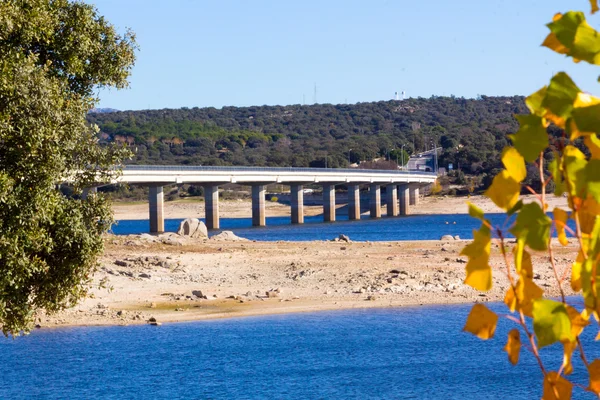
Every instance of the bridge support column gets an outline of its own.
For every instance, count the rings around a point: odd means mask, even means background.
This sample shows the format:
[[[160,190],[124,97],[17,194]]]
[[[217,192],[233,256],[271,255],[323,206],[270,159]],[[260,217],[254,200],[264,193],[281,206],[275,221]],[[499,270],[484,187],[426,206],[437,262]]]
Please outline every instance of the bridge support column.
[[[150,233],[160,233],[164,232],[164,222],[163,191],[163,186],[150,186],[149,191],[149,209]]]
[[[84,188],[82,194],[81,198],[84,200],[85,200],[92,194],[96,194],[97,192],[97,187],[91,187],[87,188]]]
[[[205,211],[205,217],[206,225],[207,229],[220,229],[219,200],[219,194],[217,185],[204,185]]]
[[[387,217],[394,217],[399,215],[399,209],[397,193],[397,184],[387,185],[386,188]]]
[[[410,189],[409,204],[414,206],[418,205],[419,199],[419,185],[411,184],[413,185],[409,185]]]
[[[381,207],[380,184],[371,184],[369,189],[370,199],[370,214],[371,218],[381,218]]]
[[[304,224],[303,194],[303,185],[290,185],[291,199],[291,220],[292,224]]]
[[[400,208],[399,206],[400,215],[408,215],[409,213],[409,185],[404,184],[406,185],[399,185],[398,189],[399,191],[399,202]]]
[[[266,226],[265,203],[265,185],[252,185],[252,226]]]
[[[323,187],[323,208],[324,222],[334,222],[336,219],[336,210],[335,189],[335,185],[331,184],[324,184]]]
[[[348,185],[348,214],[349,220],[360,220],[361,215],[360,202],[360,189],[359,185]]]

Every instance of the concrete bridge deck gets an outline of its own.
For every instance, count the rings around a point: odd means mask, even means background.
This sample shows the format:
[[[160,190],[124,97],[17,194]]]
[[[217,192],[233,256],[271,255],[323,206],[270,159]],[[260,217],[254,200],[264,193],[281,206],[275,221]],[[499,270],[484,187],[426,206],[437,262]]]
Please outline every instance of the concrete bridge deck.
[[[435,181],[436,173],[415,171],[372,170],[350,169],[241,167],[183,166],[155,166],[129,165],[123,168],[123,174],[114,182],[149,186],[149,209],[150,233],[164,232],[163,201],[163,187],[175,184],[197,184],[203,186],[204,190],[206,217],[205,222],[208,229],[219,229],[219,199],[218,190],[220,185],[235,183],[252,187],[252,222],[254,226],[264,226],[266,221],[265,208],[265,193],[267,184],[281,184],[290,186],[292,223],[300,224],[304,222],[303,204],[303,184],[321,185],[323,189],[323,209],[324,221],[335,221],[335,186],[342,184],[348,186],[348,205],[349,219],[353,220],[360,219],[360,185],[369,185],[369,194],[370,214],[372,218],[381,218],[381,187],[386,187],[387,216],[409,215],[409,205],[417,205],[420,187],[429,185]]]

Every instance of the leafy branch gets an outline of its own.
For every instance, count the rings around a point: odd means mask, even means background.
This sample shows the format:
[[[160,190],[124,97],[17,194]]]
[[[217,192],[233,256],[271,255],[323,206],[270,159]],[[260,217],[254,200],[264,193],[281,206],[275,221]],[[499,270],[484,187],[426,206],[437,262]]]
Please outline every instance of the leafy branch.
[[[482,221],[481,229],[474,232],[474,241],[464,248],[462,254],[468,256],[465,283],[478,290],[486,291],[492,288],[492,269],[489,264],[491,232],[495,232],[506,267],[505,273],[510,285],[504,301],[511,313],[506,317],[519,326],[509,332],[505,350],[512,365],[518,364],[521,346],[520,331],[524,331],[529,343],[526,347],[536,359],[543,375],[543,399],[571,399],[573,387],[579,387],[600,396],[600,359],[588,361],[580,335],[593,319],[600,322],[600,303],[597,298],[600,287],[600,160],[600,99],[583,92],[565,72],[558,72],[548,84],[525,99],[531,114],[516,116],[521,128],[511,137],[514,146],[505,148],[502,155],[503,170],[495,177],[486,195],[509,216],[517,215],[511,228],[493,227],[480,209],[470,203],[469,214]],[[556,14],[548,25],[550,32],[542,45],[577,62],[583,61],[600,66],[600,34],[587,23],[583,12],[570,11],[565,14]],[[533,280],[533,265],[529,251],[547,253],[561,301],[552,300]],[[486,340],[494,336],[498,315],[481,304],[475,304],[468,316],[464,330]],[[560,272],[556,264],[553,233],[562,247],[569,244],[567,233],[576,239],[578,246],[577,257],[569,269]],[[547,370],[539,354],[541,348],[559,344],[563,345],[563,359],[557,370]],[[547,129],[551,124],[562,130],[564,139],[553,153],[553,160],[545,166],[544,154],[549,148]],[[573,371],[572,355],[577,350],[590,379],[587,384],[570,381],[568,377]],[[556,207],[549,218],[546,188],[550,180],[554,181],[554,195],[568,198],[568,210]],[[540,193],[523,184],[526,174],[526,163],[536,163],[541,181]],[[566,295],[564,284],[570,269],[570,288],[583,299],[583,310],[577,310],[576,301]],[[537,202],[525,204],[519,199],[522,186],[535,195]],[[506,237],[509,232],[516,238],[512,264],[508,256]],[[592,14],[598,11],[597,0],[590,0]],[[568,220],[574,221],[575,229],[568,227]]]

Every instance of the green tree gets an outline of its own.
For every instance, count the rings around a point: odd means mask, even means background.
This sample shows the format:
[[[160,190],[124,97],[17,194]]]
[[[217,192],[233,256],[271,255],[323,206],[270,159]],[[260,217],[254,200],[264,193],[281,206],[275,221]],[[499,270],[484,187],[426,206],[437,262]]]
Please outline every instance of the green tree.
[[[99,146],[96,139],[97,129],[86,122],[86,114],[95,104],[94,91],[100,87],[124,88],[135,58],[136,43],[131,31],[122,36],[91,5],[65,0],[7,0],[0,2],[0,323],[4,335],[16,335],[31,328],[37,310],[54,312],[74,304],[85,295],[103,247],[102,235],[112,222],[109,204],[102,196],[92,196],[86,201],[64,197],[56,187],[59,182],[68,181],[77,192],[91,183],[110,179],[114,173],[111,166],[119,163],[126,152],[115,148]]]
[[[600,319],[600,138],[600,99],[583,92],[565,72],[558,72],[548,84],[525,100],[531,114],[517,116],[521,129],[510,137],[514,146],[504,148],[501,158],[504,168],[495,177],[486,194],[495,204],[506,211],[507,217],[517,215],[512,226],[493,225],[477,207],[469,205],[469,213],[482,222],[480,230],[474,232],[474,241],[463,249],[462,254],[468,257],[465,283],[478,290],[487,291],[492,287],[492,269],[489,263],[492,240],[497,240],[505,264],[501,269],[506,275],[510,284],[504,300],[509,314],[505,316],[516,325],[509,333],[505,349],[512,364],[517,364],[522,346],[529,350],[537,362],[543,376],[543,400],[571,399],[574,387],[584,388],[600,397],[600,359],[588,359],[585,349],[591,344],[580,337],[587,328],[597,331]],[[600,66],[600,34],[587,23],[584,13],[570,11],[564,14],[557,14],[548,25],[550,32],[542,44],[558,53],[572,57],[575,62],[583,61]],[[499,316],[482,304],[476,304],[469,314],[464,330],[486,340],[493,337]],[[555,246],[569,244],[568,233],[577,244],[577,257],[569,269],[558,270],[555,259]],[[535,268],[549,268],[553,271],[559,298],[553,299],[533,281]],[[547,346],[562,346],[563,356],[553,362],[541,358],[539,350]],[[552,187],[555,196],[567,196],[568,208],[548,209],[547,196]],[[535,193],[538,201],[526,205],[518,198],[523,187]],[[548,265],[533,265],[532,252],[546,252]],[[527,163],[537,169],[537,182],[527,182]],[[570,376],[575,368],[582,368],[587,379],[582,381]],[[513,246],[506,239],[508,232],[517,239]],[[598,11],[597,0],[591,0],[592,13]],[[566,296],[568,286],[576,294],[575,299]],[[553,135],[557,129],[565,139]],[[581,361],[572,358],[577,352]],[[555,232],[558,243],[551,238]],[[553,153],[552,157],[545,156],[548,151]]]

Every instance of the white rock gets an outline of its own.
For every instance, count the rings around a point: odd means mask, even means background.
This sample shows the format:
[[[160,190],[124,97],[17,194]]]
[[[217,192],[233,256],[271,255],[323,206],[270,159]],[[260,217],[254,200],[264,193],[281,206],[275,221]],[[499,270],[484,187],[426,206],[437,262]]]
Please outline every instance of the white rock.
[[[191,237],[192,238],[208,238],[208,233],[206,225],[201,221],[196,218],[187,218],[181,222],[179,228],[177,232],[178,235]]]

